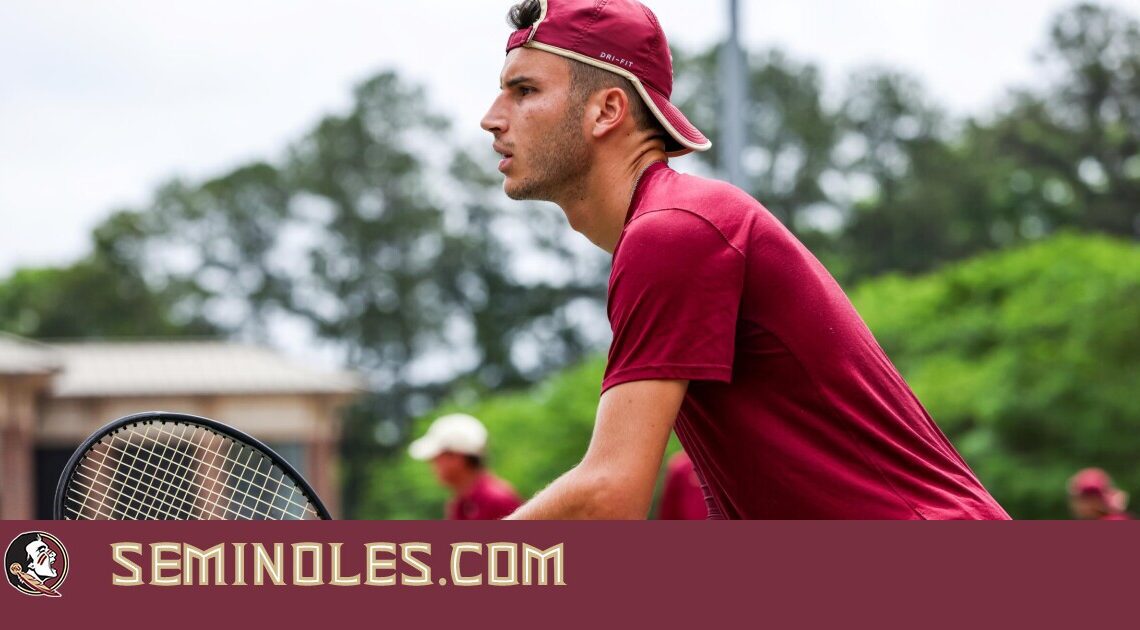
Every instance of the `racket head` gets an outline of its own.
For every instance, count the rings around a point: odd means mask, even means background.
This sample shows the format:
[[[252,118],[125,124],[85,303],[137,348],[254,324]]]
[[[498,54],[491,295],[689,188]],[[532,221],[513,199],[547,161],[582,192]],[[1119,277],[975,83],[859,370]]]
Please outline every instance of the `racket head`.
[[[61,520],[109,519],[114,520],[331,520],[331,515],[304,477],[287,461],[258,439],[223,423],[208,418],[175,412],[152,411],[124,416],[100,428],[75,450],[58,481],[54,499],[54,519]],[[149,505],[146,501],[159,499],[159,505]],[[115,494],[110,508],[105,502]]]

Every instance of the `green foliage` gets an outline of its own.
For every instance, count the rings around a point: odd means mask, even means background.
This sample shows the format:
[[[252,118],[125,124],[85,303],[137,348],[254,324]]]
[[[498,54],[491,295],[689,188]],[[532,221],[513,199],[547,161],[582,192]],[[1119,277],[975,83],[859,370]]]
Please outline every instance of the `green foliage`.
[[[490,435],[488,463],[495,472],[512,483],[522,496],[530,496],[577,463],[584,453],[592,431],[604,360],[594,359],[562,373],[525,391],[477,399],[469,393],[418,419],[412,427],[411,436],[423,435],[432,420],[446,413],[462,411],[477,416],[487,427]],[[361,509],[363,518],[436,518],[440,516],[445,493],[437,487],[429,465],[402,455],[374,463],[371,474],[372,483]]]
[[[216,335],[214,327],[200,319],[179,317],[173,308],[173,301],[165,293],[152,290],[136,276],[113,267],[98,259],[87,259],[63,268],[25,268],[0,281],[0,330],[27,337],[56,339],[63,338],[158,337],[181,335]]]
[[[605,356],[596,356],[523,391],[496,395],[466,391],[455,396],[439,408],[415,420],[410,437],[417,437],[425,433],[432,420],[447,413],[460,412],[476,415],[487,427],[490,435],[488,464],[495,473],[510,481],[524,498],[531,496],[578,463],[586,451],[592,432],[605,364]],[[373,462],[370,474],[371,483],[360,509],[360,518],[432,519],[440,517],[447,494],[437,485],[428,463],[415,461],[401,452],[393,457]],[[681,448],[675,437],[667,444],[666,457]]]
[[[834,105],[827,101],[818,68],[775,50],[749,54],[749,108],[744,164],[749,191],[782,220],[843,280],[859,280],[893,270],[918,273],[983,252],[1034,240],[1069,227],[1129,237],[1140,235],[1136,198],[1140,197],[1140,27],[1133,17],[1110,8],[1082,4],[1056,15],[1041,55],[1041,73],[1051,79],[1014,93],[1005,105],[976,119],[954,120],[939,108],[916,79],[888,68],[870,68],[853,74]],[[676,52],[677,97],[698,126],[716,143],[720,132],[717,48],[694,54]],[[715,168],[719,156],[713,151],[695,156]]]
[[[888,73],[856,77],[849,90],[842,118],[848,136],[866,149],[841,172],[871,177],[874,194],[855,199],[836,243],[855,278],[891,271],[921,272],[986,251],[1037,239],[1061,229],[1074,228],[1134,238],[1140,234],[1140,216],[1136,204],[1140,187],[1140,27],[1134,18],[1113,9],[1083,4],[1056,15],[1042,55],[1041,73],[1052,80],[1014,93],[1008,105],[987,116],[948,126],[938,124],[939,110],[926,104],[919,85]]]
[[[1066,517],[1064,479],[1082,467],[1096,465],[1111,471],[1124,488],[1140,488],[1140,468],[1135,457],[1140,450],[1140,399],[1134,391],[1140,370],[1140,247],[1108,238],[1065,234],[1044,242],[954,265],[934,274],[909,280],[895,274],[866,283],[851,296],[882,345],[932,414],[990,490],[1015,517]]]
[[[749,55],[748,108],[745,114],[748,134],[745,151],[745,169],[750,181],[749,190],[802,237],[814,232],[809,215],[815,206],[831,202],[821,186],[821,177],[832,166],[832,154],[839,139],[838,115],[823,104],[823,86],[820,70],[813,64],[800,62],[777,50],[767,50]],[[674,55],[677,80],[675,99],[696,125],[716,143],[721,130],[719,123],[722,91],[718,86],[717,57],[721,48],[715,47],[701,53],[689,55],[680,50]],[[713,167],[718,167],[719,154],[715,150],[695,155]]]

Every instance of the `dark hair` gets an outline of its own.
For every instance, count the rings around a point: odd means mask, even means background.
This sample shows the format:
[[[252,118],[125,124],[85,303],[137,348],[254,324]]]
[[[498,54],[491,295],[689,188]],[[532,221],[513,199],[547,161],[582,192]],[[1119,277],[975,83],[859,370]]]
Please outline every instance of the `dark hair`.
[[[19,564],[21,572],[29,569],[29,565],[34,563],[34,558],[31,557],[26,548],[31,542],[40,539],[39,533],[29,532],[17,537],[9,546],[6,552],[4,560],[3,570],[9,581],[13,586],[20,588],[21,583],[16,575],[9,573],[9,567],[14,564]]]
[[[571,91],[577,105],[583,105],[588,97],[602,89],[619,88],[625,93],[630,104],[630,112],[638,130],[655,130],[662,138],[666,138],[665,131],[629,80],[615,73],[567,57],[571,72]],[[524,0],[511,7],[507,16],[508,23],[517,30],[533,26],[541,15],[542,7],[539,0]]]
[[[541,14],[541,4],[539,0],[524,0],[515,5],[509,10],[507,18],[509,23],[517,30],[530,27],[538,20]]]

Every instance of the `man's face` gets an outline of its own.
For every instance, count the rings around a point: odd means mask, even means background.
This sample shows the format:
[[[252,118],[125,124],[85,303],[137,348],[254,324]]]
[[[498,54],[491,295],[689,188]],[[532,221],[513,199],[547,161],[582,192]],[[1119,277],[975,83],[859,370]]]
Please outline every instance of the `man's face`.
[[[434,473],[442,485],[449,487],[453,487],[457,485],[463,477],[466,467],[466,459],[462,454],[451,452],[443,452],[435,457],[431,460]]]
[[[569,63],[564,59],[551,53],[525,48],[516,48],[507,55],[500,79],[500,92],[483,119],[481,126],[495,137],[494,150],[503,156],[498,169],[505,175],[504,192],[513,199],[556,200],[566,194],[581,178],[588,168],[588,150],[582,118],[582,108],[571,93]]]
[[[1092,494],[1085,494],[1083,495],[1074,495],[1070,496],[1070,508],[1074,516],[1079,519],[1099,519],[1110,512],[1105,502],[1100,496]]]
[[[29,571],[43,579],[54,577],[58,574],[52,565],[56,558],[56,553],[50,550],[46,543],[41,540],[36,540],[26,545],[26,550],[30,559]]]

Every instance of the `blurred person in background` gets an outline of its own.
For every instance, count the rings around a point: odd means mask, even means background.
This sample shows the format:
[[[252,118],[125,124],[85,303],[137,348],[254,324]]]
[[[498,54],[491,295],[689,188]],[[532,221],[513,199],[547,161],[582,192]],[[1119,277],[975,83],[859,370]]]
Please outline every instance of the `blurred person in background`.
[[[496,520],[508,515],[521,505],[521,501],[511,485],[493,474],[485,465],[485,451],[487,440],[487,430],[477,418],[465,414],[451,414],[436,419],[423,437],[409,445],[409,453],[415,460],[430,461],[437,479],[453,494],[445,507],[445,517],[449,520]]]
[[[1085,520],[1128,520],[1132,517],[1126,511],[1128,494],[1116,487],[1111,478],[1104,470],[1097,468],[1085,468],[1069,479],[1069,498],[1070,508],[1075,518]]]
[[[679,451],[668,460],[664,489],[658,511],[658,520],[703,520],[708,518],[708,510],[703,490],[691,460],[684,451]]]

